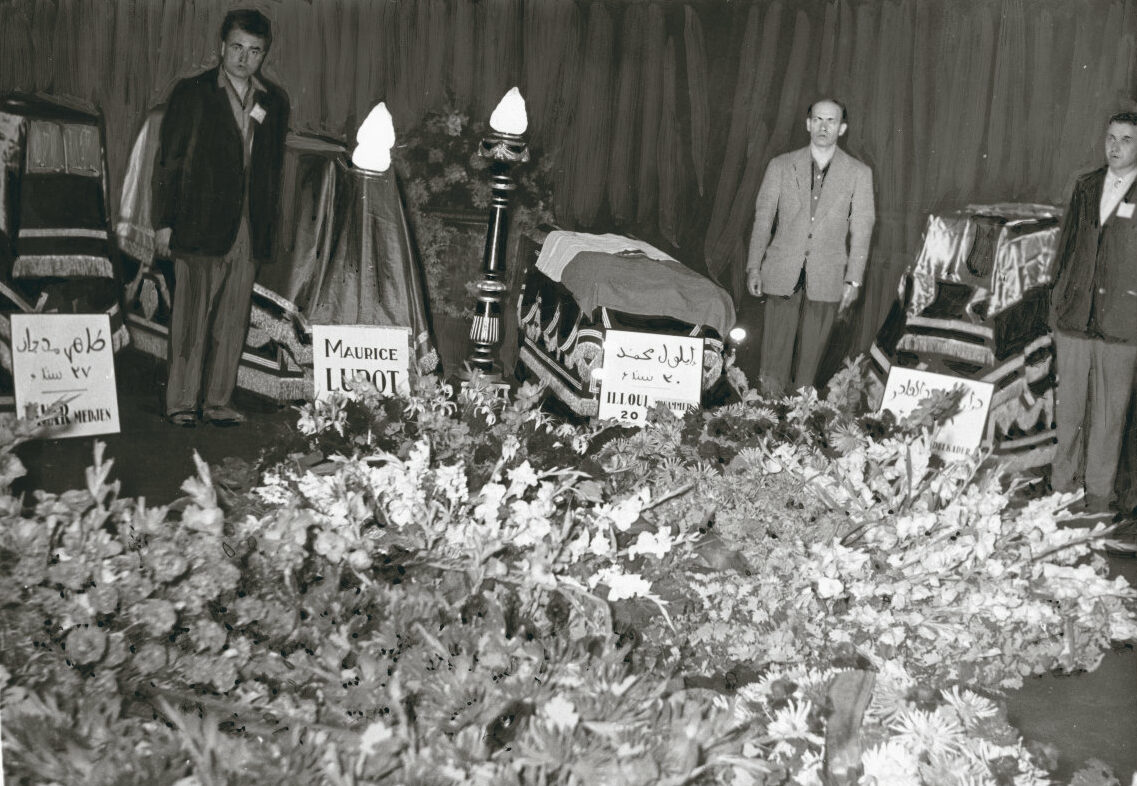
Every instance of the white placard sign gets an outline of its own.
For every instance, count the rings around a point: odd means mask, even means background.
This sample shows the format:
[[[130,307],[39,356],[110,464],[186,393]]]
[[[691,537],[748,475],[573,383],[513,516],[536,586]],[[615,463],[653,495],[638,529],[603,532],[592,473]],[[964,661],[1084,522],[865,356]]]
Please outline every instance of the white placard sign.
[[[16,414],[31,418],[41,418],[55,403],[61,403],[60,412],[45,422],[47,438],[76,437],[120,432],[114,364],[113,344],[109,316],[105,314],[11,314],[11,344]]]
[[[407,395],[410,391],[409,383],[410,329],[402,327],[359,325],[312,325],[314,389],[316,398],[320,399],[332,392],[351,393],[356,379],[366,379],[383,395]]]
[[[981,446],[985,433],[985,427],[993,391],[993,384],[893,365],[889,373],[881,406],[882,410],[888,409],[901,418],[912,411],[920,401],[935,391],[948,391],[961,384],[964,388],[960,412],[941,425],[932,448],[944,458],[965,457]]]
[[[648,408],[662,402],[679,415],[700,406],[703,359],[703,339],[650,333],[610,330],[606,333],[603,347],[604,357],[601,394],[598,415],[601,419],[612,418],[629,425],[644,425]]]

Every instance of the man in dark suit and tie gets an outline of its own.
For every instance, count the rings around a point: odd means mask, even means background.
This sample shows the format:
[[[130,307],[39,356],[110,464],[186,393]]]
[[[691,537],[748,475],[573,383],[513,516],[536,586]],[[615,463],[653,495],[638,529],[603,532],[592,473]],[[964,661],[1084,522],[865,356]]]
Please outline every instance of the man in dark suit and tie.
[[[174,260],[175,288],[168,347],[167,418],[176,425],[194,426],[199,417],[219,425],[237,425],[245,418],[231,403],[249,320],[252,290],[258,263],[271,260],[277,228],[285,141],[288,129],[289,103],[286,93],[259,74],[272,39],[270,20],[257,10],[239,9],[227,13],[220,32],[220,66],[179,82],[172,92],[161,125],[152,185],[152,217],[159,253]]]
[[[863,278],[875,216],[871,168],[842,151],[836,144],[847,129],[847,113],[843,103],[828,98],[811,104],[805,121],[811,145],[774,158],[768,166],[758,194],[747,265],[747,285],[751,296],[767,295],[759,370],[760,381],[771,392],[779,394],[816,384],[816,375],[836,317],[856,300]]]
[[[1108,513],[1112,502],[1123,429],[1137,363],[1137,172],[1137,112],[1122,112],[1111,117],[1105,135],[1106,165],[1077,179],[1064,217],[1054,262],[1055,281],[1051,295],[1051,326],[1054,331],[1058,381],[1055,417],[1058,441],[1050,481],[1055,491],[1072,492],[1085,488],[1085,511],[1092,513]]]

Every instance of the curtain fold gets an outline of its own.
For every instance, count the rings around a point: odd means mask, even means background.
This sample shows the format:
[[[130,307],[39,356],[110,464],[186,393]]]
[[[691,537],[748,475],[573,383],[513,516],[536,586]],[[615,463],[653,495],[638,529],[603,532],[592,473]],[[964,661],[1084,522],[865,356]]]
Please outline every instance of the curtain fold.
[[[34,89],[35,80],[34,65],[35,61],[31,43],[32,39],[31,22],[25,10],[26,3],[0,4],[0,30],[6,31],[5,42],[0,47],[0,74],[4,74],[11,90],[28,91]]]
[[[684,178],[683,158],[676,110],[677,96],[677,55],[674,37],[669,37],[664,52],[662,80],[662,102],[658,143],[659,195],[658,223],[660,234],[674,246],[678,246],[680,202],[682,198],[682,182]]]
[[[566,160],[572,164],[565,167],[561,183],[566,193],[558,198],[557,203],[566,219],[585,229],[595,227],[604,199],[610,137],[612,89],[610,74],[614,43],[613,21],[607,5],[602,2],[592,2],[588,9],[588,20],[581,71],[576,75],[580,85],[576,106],[568,125],[569,135],[566,145]],[[563,214],[559,209],[558,218]]]
[[[706,48],[702,24],[696,12],[688,5],[685,10],[684,37],[691,137],[691,157],[694,177],[699,196],[703,197],[706,175],[706,162],[710,123],[708,100],[709,89],[706,56]]]
[[[609,163],[607,196],[612,217],[616,222],[627,223],[635,217],[636,195],[633,175],[634,167],[639,166],[640,126],[642,110],[641,72],[647,11],[644,5],[635,5],[625,11],[619,39],[620,55],[615,95],[613,127],[611,137],[611,155]]]
[[[641,120],[640,165],[636,180],[637,220],[640,224],[649,224],[657,213],[659,176],[658,169],[658,149],[663,60],[666,46],[666,24],[663,11],[658,5],[653,4],[648,7],[645,35],[642,77],[643,95]]]

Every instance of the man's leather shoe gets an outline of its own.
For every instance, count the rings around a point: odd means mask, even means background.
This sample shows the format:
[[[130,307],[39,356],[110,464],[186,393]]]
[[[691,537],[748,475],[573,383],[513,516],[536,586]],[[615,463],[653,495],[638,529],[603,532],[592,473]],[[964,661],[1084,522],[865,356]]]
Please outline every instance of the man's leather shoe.
[[[246,421],[245,415],[232,407],[224,406],[215,406],[206,408],[203,413],[203,418],[215,426],[219,426],[226,427],[240,425]]]
[[[191,428],[196,426],[197,422],[197,416],[196,412],[190,411],[180,411],[168,414],[167,421],[174,425],[185,428]]]

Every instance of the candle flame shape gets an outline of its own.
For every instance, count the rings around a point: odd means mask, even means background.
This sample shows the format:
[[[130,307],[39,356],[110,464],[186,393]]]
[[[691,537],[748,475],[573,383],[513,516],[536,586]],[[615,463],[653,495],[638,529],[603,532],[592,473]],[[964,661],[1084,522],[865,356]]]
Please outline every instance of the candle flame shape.
[[[500,133],[520,135],[526,131],[528,123],[524,99],[517,87],[513,87],[505,95],[494,110],[489,121],[491,128]]]
[[[357,145],[352,154],[352,162],[356,167],[372,171],[385,172],[391,165],[391,151],[395,143],[395,134],[392,117],[384,102],[380,102],[370,112],[357,132]]]

